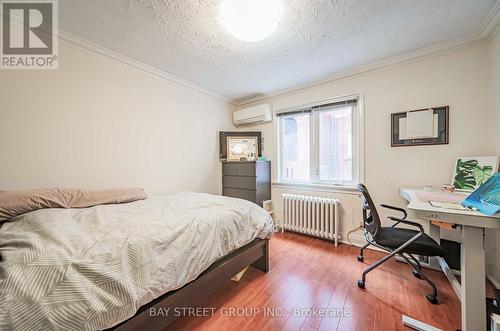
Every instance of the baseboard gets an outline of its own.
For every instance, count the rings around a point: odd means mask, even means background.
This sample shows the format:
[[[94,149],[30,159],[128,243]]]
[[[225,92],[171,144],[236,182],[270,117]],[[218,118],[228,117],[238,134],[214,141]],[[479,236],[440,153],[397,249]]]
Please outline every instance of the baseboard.
[[[339,241],[343,243],[353,245],[359,247],[363,246],[366,242],[366,240],[364,236],[360,234],[354,233],[353,233],[349,236],[350,242],[347,238],[345,234],[342,233],[341,232]]]
[[[350,242],[344,234],[341,234],[341,239],[340,237],[339,242],[346,244],[352,245],[357,247],[361,247],[365,245],[366,244],[366,240],[364,236],[365,235],[354,233],[353,233],[349,236]],[[386,253],[385,251],[375,246],[371,245],[366,248],[369,249]]]

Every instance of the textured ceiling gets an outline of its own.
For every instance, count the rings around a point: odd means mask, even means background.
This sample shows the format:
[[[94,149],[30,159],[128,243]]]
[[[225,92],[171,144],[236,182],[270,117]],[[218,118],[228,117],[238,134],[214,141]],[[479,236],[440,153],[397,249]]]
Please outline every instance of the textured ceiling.
[[[218,20],[217,10],[220,0],[65,0],[59,2],[61,29],[109,49],[184,79],[234,100],[240,100],[256,95],[269,93],[314,81],[358,66],[473,33],[495,4],[495,0],[284,0],[284,14],[280,25],[270,37],[260,42],[250,43],[237,40],[224,30]]]

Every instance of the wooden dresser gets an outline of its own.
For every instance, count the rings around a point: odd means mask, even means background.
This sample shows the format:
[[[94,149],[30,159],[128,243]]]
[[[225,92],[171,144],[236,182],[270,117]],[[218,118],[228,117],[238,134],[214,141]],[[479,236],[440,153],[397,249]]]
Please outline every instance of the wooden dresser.
[[[261,206],[263,201],[271,199],[271,172],[270,161],[249,161],[231,162],[223,161],[222,166],[222,181],[223,191],[222,195],[251,201]]]

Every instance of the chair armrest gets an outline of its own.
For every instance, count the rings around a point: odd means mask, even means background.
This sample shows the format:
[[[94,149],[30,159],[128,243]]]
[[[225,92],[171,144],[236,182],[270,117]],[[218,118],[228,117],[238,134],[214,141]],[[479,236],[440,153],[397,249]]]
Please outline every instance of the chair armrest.
[[[395,221],[395,223],[394,223],[389,227],[393,227],[392,228],[397,226],[400,222],[401,221],[396,221],[390,217],[389,218],[393,221]]]
[[[406,220],[400,219],[399,219],[395,217],[389,216],[391,217],[387,217],[393,221],[397,222],[396,224],[402,223],[405,224],[412,226],[417,227],[421,233],[424,233],[424,229],[423,229],[422,225],[418,224],[418,223]]]
[[[382,207],[385,208],[401,212],[404,216],[403,215],[402,219],[406,219],[407,215],[407,213],[405,209],[389,205],[383,204],[381,204]]]

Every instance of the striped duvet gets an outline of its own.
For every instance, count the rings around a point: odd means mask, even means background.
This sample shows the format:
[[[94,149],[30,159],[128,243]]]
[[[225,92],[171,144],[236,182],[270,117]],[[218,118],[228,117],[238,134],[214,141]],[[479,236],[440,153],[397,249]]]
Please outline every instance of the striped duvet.
[[[121,205],[105,205],[82,209],[43,209],[19,216],[0,226],[0,330],[95,330],[109,328],[134,315],[138,308],[164,293],[181,287],[194,279],[215,261],[256,238],[265,238],[271,235],[273,227],[272,220],[264,210],[254,204],[242,200],[197,193],[179,193]]]

